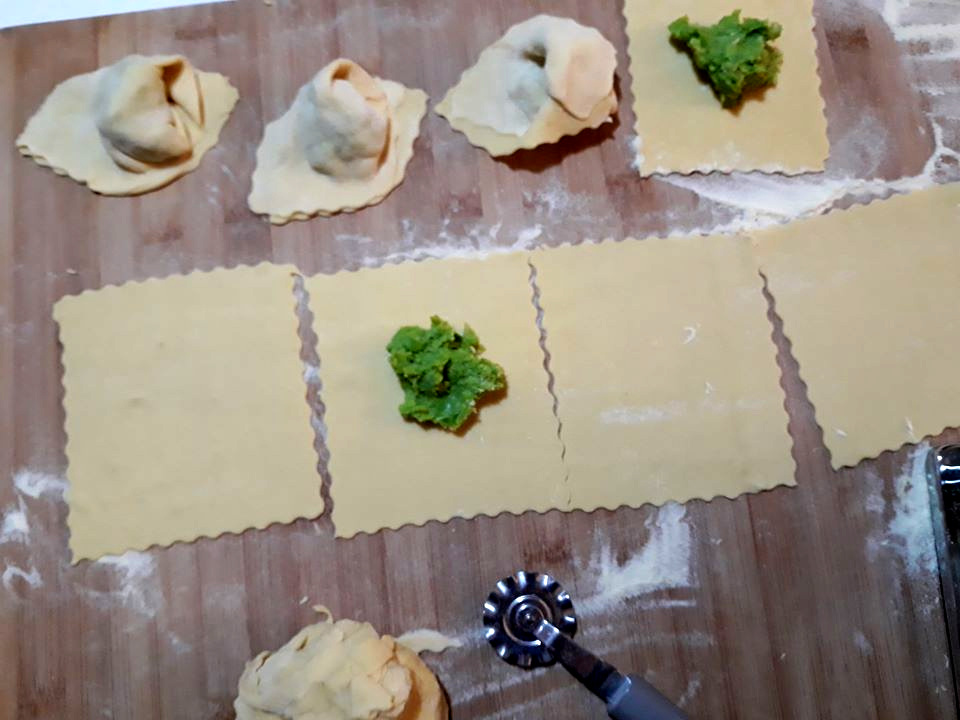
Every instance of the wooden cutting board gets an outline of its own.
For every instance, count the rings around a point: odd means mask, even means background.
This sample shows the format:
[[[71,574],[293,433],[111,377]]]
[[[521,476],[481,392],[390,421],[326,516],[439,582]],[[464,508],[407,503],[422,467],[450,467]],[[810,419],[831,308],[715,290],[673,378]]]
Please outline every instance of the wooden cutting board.
[[[426,256],[442,248],[529,245],[707,229],[745,216],[713,178],[640,180],[630,166],[631,112],[621,2],[500,2],[402,0],[278,1],[274,8],[250,1],[0,31],[0,478],[0,507],[9,520],[0,541],[0,718],[229,718],[242,663],[261,649],[275,648],[314,617],[309,605],[324,602],[338,615],[371,621],[385,633],[430,626],[464,638],[467,647],[428,659],[449,691],[454,719],[601,717],[599,704],[558,669],[525,674],[497,660],[479,638],[479,607],[494,581],[520,568],[546,570],[562,580],[581,606],[582,641],[625,669],[640,671],[697,718],[950,719],[958,716],[924,497],[905,478],[912,465],[908,449],[833,473],[794,361],[773,313],[800,487],[658,511],[653,508],[478,518],[334,541],[329,516],[76,566],[69,565],[60,353],[50,307],[61,296],[106,284],[263,260],[295,263],[307,274]],[[619,48],[622,106],[617,124],[498,162],[475,149],[432,112],[425,120],[405,182],[379,206],[351,215],[273,228],[247,210],[245,199],[263,124],[283,112],[300,85],[330,59],[346,55],[377,74],[426,90],[435,103],[484,47],[511,25],[543,10],[599,27]],[[241,100],[220,141],[198,170],[163,190],[135,199],[103,198],[18,156],[13,139],[55,83],[132,53],[184,52],[200,68],[224,71],[240,90]],[[742,196],[763,214],[771,200],[802,207],[816,187],[847,188],[845,178],[890,179],[920,174],[937,147],[960,147],[958,66],[925,38],[957,13],[952,3],[917,0],[899,18],[921,29],[901,31],[899,43],[872,0],[836,1],[817,4],[821,73],[834,152],[826,179],[797,179],[796,190]],[[608,588],[627,572],[641,590],[614,602]],[[939,179],[960,177],[956,163],[944,163]]]

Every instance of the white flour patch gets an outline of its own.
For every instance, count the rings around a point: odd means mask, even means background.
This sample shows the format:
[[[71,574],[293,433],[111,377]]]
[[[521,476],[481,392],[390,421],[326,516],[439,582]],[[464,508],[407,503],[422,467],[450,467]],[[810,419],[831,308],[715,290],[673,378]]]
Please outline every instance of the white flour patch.
[[[600,415],[601,422],[608,424],[629,425],[660,422],[680,416],[685,410],[686,403],[675,401],[662,406],[617,407],[605,410]]]
[[[320,384],[320,370],[319,366],[312,364],[305,364],[304,367],[303,378],[305,383],[310,384]]]
[[[937,560],[932,525],[928,484],[926,474],[926,459],[930,446],[925,442],[914,450],[904,471],[895,480],[896,499],[894,505],[894,515],[888,525],[888,537],[886,544],[896,548],[904,560],[908,573],[915,574],[935,575],[937,571]]]
[[[22,495],[36,499],[47,495],[62,498],[67,488],[67,483],[63,476],[32,470],[28,468],[23,468],[14,473],[13,484],[15,491]]]
[[[479,224],[470,227],[464,235],[455,235],[448,230],[449,220],[444,220],[444,227],[438,235],[439,242],[429,245],[413,246],[417,235],[412,221],[407,218],[400,222],[405,235],[409,233],[410,239],[404,242],[412,247],[390,253],[384,256],[367,256],[360,261],[363,267],[377,267],[411,261],[454,258],[479,259],[492,255],[523,251],[535,248],[541,233],[536,231],[537,226],[521,231],[514,242],[508,245],[499,244],[498,240],[502,227],[502,223],[497,223],[491,226]]]
[[[563,184],[556,179],[551,179],[543,188],[535,192],[523,192],[525,204],[532,205],[535,211],[550,218],[555,218],[559,216],[575,217],[581,221],[587,216],[591,203],[590,197],[584,194],[572,192]]]
[[[11,506],[4,510],[2,516],[2,522],[0,522],[0,544],[15,542],[24,542],[28,540],[30,530],[26,512],[26,507],[22,498],[18,498],[18,502],[15,506]]]
[[[633,159],[631,165],[631,167],[639,173],[642,169],[645,160],[645,156],[643,152],[643,139],[638,135],[631,140],[631,147],[633,151]]]
[[[535,224],[537,225],[521,230],[517,236],[517,243],[525,247],[532,247],[533,241],[537,239],[542,235],[543,229],[542,224]]]
[[[43,584],[42,578],[39,572],[35,567],[31,565],[28,571],[14,565],[7,565],[0,576],[3,587],[12,592],[16,592],[17,589],[15,581],[19,580],[31,588],[41,587]]]
[[[699,631],[688,632],[641,634],[633,635],[624,632],[623,623],[613,625],[606,636],[610,641],[592,644],[591,649],[600,654],[613,654],[631,648],[639,646],[678,646],[690,649],[703,649],[717,646],[716,640],[711,634]]]
[[[872,655],[874,650],[872,645],[866,637],[863,632],[859,630],[855,630],[853,633],[853,641],[855,646],[865,655]]]
[[[894,498],[889,509],[885,502],[882,507],[882,514],[892,513],[881,532],[872,534],[867,540],[867,557],[872,558],[884,550],[894,551],[902,560],[906,573],[913,577],[935,577],[937,573],[937,560],[932,525],[928,484],[926,473],[926,459],[930,446],[925,441],[912,451],[905,466],[894,482]],[[872,497],[868,499],[868,509],[877,510],[880,506]]]
[[[335,235],[335,241],[339,243],[364,244],[368,244],[373,241],[372,237],[364,235],[344,233]]]
[[[634,555],[621,564],[617,563],[615,556],[609,545],[603,545],[591,559],[590,566],[597,578],[594,593],[577,606],[587,613],[596,613],[610,608],[626,599],[672,588],[689,588],[692,583],[691,556],[691,528],[687,522],[684,505],[668,502],[646,520],[645,525],[649,531],[647,543]]]
[[[884,0],[882,15],[891,30],[895,39],[901,42],[922,42],[940,48],[925,55],[952,57],[960,46],[960,22],[951,24],[941,23],[933,24],[927,23],[909,24],[905,17],[911,7],[921,4],[914,0]],[[942,5],[949,7],[955,4],[950,0],[944,0]],[[954,14],[960,21],[960,14]]]
[[[688,682],[684,691],[676,703],[679,708],[685,708],[697,695],[701,687],[701,678],[699,674],[695,673]]]
[[[187,642],[176,633],[168,630],[165,634],[170,646],[177,655],[191,653],[193,649],[193,644]]]
[[[107,555],[97,560],[94,564],[108,567],[113,571],[117,585],[116,589],[105,591],[86,589],[81,591],[108,608],[120,604],[148,617],[154,616],[162,595],[154,583],[156,568],[156,560],[146,552],[131,551],[118,556]]]

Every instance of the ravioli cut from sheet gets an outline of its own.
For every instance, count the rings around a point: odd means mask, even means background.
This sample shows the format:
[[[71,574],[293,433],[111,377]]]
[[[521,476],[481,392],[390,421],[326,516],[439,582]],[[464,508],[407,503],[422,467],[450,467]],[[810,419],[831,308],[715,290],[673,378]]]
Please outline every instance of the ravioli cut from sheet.
[[[467,69],[436,107],[436,112],[447,119],[454,129],[464,133],[471,144],[485,149],[493,156],[508,155],[520,149],[529,149],[610,122],[618,106],[614,85],[616,49],[597,29],[582,25],[571,19],[541,14],[513,26],[498,40],[482,52],[475,65]]]
[[[321,514],[323,507],[308,406],[303,385],[291,267],[262,265],[131,283],[63,298],[53,307],[63,348],[71,545],[74,561],[254,528]]]
[[[762,283],[754,265],[749,240],[731,235],[588,244],[538,252],[533,257],[541,298],[569,478],[572,507],[588,510],[734,495],[795,483],[788,423]]]
[[[222,74],[196,70],[185,57],[177,55],[142,56],[133,54],[107,67],[69,78],[55,87],[15,142],[19,151],[39,163],[88,186],[93,191],[107,195],[135,195],[162,187],[197,167],[205,153],[215,145],[239,95]]]
[[[457,517],[566,507],[561,451],[539,340],[527,259],[517,253],[476,260],[448,259],[311,277],[305,280],[315,321],[328,430],[333,518],[338,537]],[[505,370],[507,390],[501,398],[481,403],[479,413],[456,434],[401,419],[397,409],[405,397],[388,359],[386,345],[400,326],[425,324],[434,313],[459,328],[468,323],[482,341],[486,353]]]
[[[823,170],[829,150],[817,65],[812,0],[746,0],[732,4],[727,0],[624,0],[638,154],[636,164],[642,176],[673,172],[755,170],[792,174]],[[738,109],[723,109],[708,84],[698,79],[689,56],[670,42],[668,24],[686,14],[692,22],[709,26],[739,7],[743,17],[754,17],[780,23],[784,32],[773,44],[783,52],[783,63],[776,85],[744,100]]]
[[[248,205],[253,212],[266,215],[275,224],[352,211],[381,202],[403,179],[426,107],[427,97],[423,91],[372,76],[353,61],[340,58],[328,64],[300,89],[291,107],[279,118],[266,126],[263,139],[256,152],[256,163]]]
[[[754,233],[759,261],[803,378],[834,467],[851,466],[864,459],[941,432],[944,428],[960,425],[960,389],[954,345],[960,334],[960,296],[955,269],[960,265],[960,184],[952,184]]]

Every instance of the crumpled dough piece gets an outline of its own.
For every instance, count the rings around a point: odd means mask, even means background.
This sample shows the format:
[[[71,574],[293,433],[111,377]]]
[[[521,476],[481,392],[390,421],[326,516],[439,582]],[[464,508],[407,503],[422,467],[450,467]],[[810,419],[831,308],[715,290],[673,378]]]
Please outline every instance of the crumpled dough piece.
[[[327,65],[308,83],[300,89],[292,105],[284,115],[267,125],[259,148],[248,202],[252,212],[268,215],[271,223],[282,224],[294,219],[307,219],[316,215],[328,216],[341,211],[353,211],[379,202],[402,181],[426,107],[427,96],[423,91],[371,76],[361,67],[348,59],[338,59]]]
[[[436,112],[444,117],[473,144],[483,148],[495,156],[507,155],[519,149],[530,149],[608,122],[617,109],[617,99],[613,86],[616,57],[615,48],[600,32],[569,19],[546,15],[539,15],[510,28],[502,38],[482,52],[476,64],[464,72],[459,81],[436,107]]]
[[[238,93],[223,75],[195,70],[187,59],[178,55],[145,56],[131,55],[112,65],[67,79],[55,87],[15,142],[19,151],[39,163],[89,186],[92,191],[107,195],[135,195],[162,187],[197,167],[205,153],[216,144],[220,132],[238,99]]]
[[[333,622],[329,620],[304,627],[276,652],[264,651],[247,663],[239,682],[238,696],[234,704],[237,720],[306,720],[316,718],[328,720],[442,720],[450,716],[446,699],[437,679],[415,653],[389,636],[380,636],[370,624],[347,620]]]

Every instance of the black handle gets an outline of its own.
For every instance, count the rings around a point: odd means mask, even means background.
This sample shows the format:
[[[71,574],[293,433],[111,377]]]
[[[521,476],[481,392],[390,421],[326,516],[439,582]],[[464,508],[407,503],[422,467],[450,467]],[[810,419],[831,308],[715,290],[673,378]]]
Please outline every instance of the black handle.
[[[689,720],[687,715],[644,679],[634,674],[627,677],[629,682],[623,685],[623,690],[611,699],[607,705],[608,716],[614,720]]]

